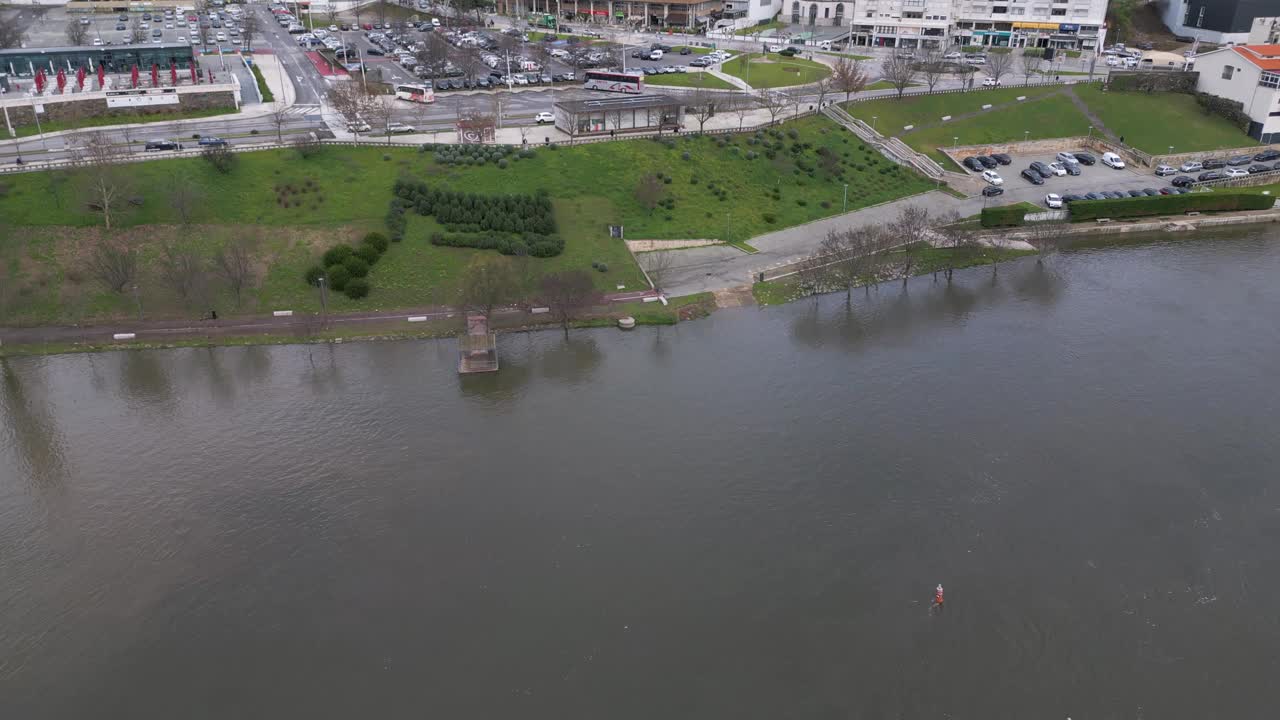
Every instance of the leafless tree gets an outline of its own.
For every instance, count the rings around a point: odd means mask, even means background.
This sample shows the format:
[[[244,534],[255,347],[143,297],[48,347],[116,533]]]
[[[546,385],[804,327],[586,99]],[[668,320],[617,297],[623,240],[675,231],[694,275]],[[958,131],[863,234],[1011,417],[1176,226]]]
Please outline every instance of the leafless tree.
[[[949,65],[944,59],[941,51],[935,48],[924,50],[918,66],[922,78],[930,93],[934,91],[937,84],[948,71]]]
[[[1024,78],[1024,86],[1029,84],[1031,77],[1037,74],[1044,62],[1043,56],[1039,54],[1027,54],[1024,52],[1020,57],[1020,68]]]
[[[869,74],[860,61],[845,57],[838,57],[832,67],[831,81],[834,90],[845,94],[847,103],[852,94],[863,91],[868,83],[869,79]]]
[[[92,249],[87,262],[87,270],[89,274],[113,292],[120,293],[137,278],[137,253],[123,241],[113,241],[105,238]]]
[[[541,295],[543,300],[560,323],[567,339],[570,324],[593,306],[599,302],[600,297],[594,286],[592,278],[583,270],[569,270],[550,274],[544,277],[541,283]]]
[[[706,122],[715,115],[717,108],[716,99],[713,94],[703,89],[696,89],[685,97],[686,113],[694,118],[698,125],[699,133],[703,132]]]
[[[79,19],[73,18],[67,22],[65,29],[65,34],[71,45],[75,46],[84,45],[88,36],[88,26],[81,23]]]
[[[1003,77],[1010,74],[1013,68],[1013,55],[1010,53],[1001,53],[993,52],[988,55],[984,68],[987,75],[995,80],[998,86],[1000,84]]]
[[[289,120],[289,106],[285,104],[283,100],[278,100],[272,104],[268,117],[277,134],[277,139],[278,143],[283,144],[283,129],[287,124]]]
[[[385,26],[387,22],[387,2],[378,2],[375,6],[375,13],[379,23]]]
[[[131,23],[129,31],[129,41],[133,44],[140,44],[147,42],[147,31],[141,27],[141,19],[135,16]],[[206,34],[201,31],[203,37]],[[206,50],[207,48],[207,38],[206,40]]]
[[[936,223],[932,229],[938,245],[945,251],[942,256],[944,260],[943,271],[948,282],[952,280],[955,268],[967,262],[967,256],[979,250],[980,246],[972,229],[965,225],[959,213],[952,211],[936,218]]]
[[[757,105],[761,108],[767,111],[770,117],[770,125],[776,124],[779,118],[785,111],[790,101],[785,95],[765,89],[761,89],[757,93],[755,97]]]
[[[494,308],[517,299],[514,295],[519,283],[518,279],[514,274],[510,263],[503,257],[483,255],[474,259],[466,268],[461,279],[460,300],[465,307],[490,317]]]
[[[754,97],[749,93],[740,91],[736,91],[728,95],[729,109],[739,119],[739,131],[743,128],[747,116],[757,108]]]
[[[186,305],[204,298],[206,276],[203,263],[199,255],[191,245],[173,240],[168,240],[161,243],[160,254],[157,261],[157,266],[161,279]]]
[[[335,4],[330,2],[325,13],[329,24],[336,24],[338,19],[338,10]]]
[[[213,264],[216,273],[225,280],[234,293],[237,309],[241,304],[243,290],[253,283],[254,271],[252,253],[252,242],[249,238],[239,237],[228,242],[214,255]]]
[[[355,133],[358,141],[359,135],[359,128],[369,114],[369,107],[376,97],[364,91],[359,83],[350,81],[337,83],[326,93],[330,104],[351,126],[355,127]]]
[[[820,109],[825,105],[826,97],[832,92],[833,84],[833,80],[829,75],[812,84],[812,91],[817,93],[818,99],[817,107]]]
[[[878,226],[863,226],[840,231],[830,231],[818,250],[822,258],[825,279],[831,286],[846,288],[847,300],[851,299],[851,289],[861,283],[869,288],[868,275],[876,263],[877,252],[884,241],[884,232]]]
[[[201,151],[201,155],[214,169],[223,174],[229,174],[234,168],[237,161],[237,155],[231,151],[227,145],[208,145]]]
[[[254,13],[248,12],[243,14],[240,30],[241,34],[242,48],[247,51],[252,51],[253,41],[255,36],[261,34],[262,30],[261,19]]]
[[[202,203],[203,195],[191,178],[188,172],[178,171],[172,173],[168,182],[168,193],[170,205],[177,214],[180,221],[183,225],[188,225],[196,208]]]
[[[673,267],[673,257],[670,250],[655,250],[640,254],[640,263],[653,286],[654,290],[661,293],[665,290],[665,283],[668,278]]]
[[[316,155],[323,149],[323,145],[315,133],[308,131],[294,136],[289,143],[291,148],[295,150],[302,159],[308,159]]]
[[[968,89],[972,88],[974,76],[978,70],[975,66],[965,63],[956,66],[955,72],[961,83],[963,88]]]
[[[791,88],[783,88],[777,92],[785,102],[787,106],[791,108],[791,113],[793,118],[799,115],[800,111],[800,106],[804,99],[806,94],[805,90],[799,87],[793,87]]]
[[[1070,239],[1068,222],[1060,220],[1033,223],[1024,227],[1028,234],[1025,240],[1037,250],[1037,264],[1043,264],[1045,258],[1055,253],[1067,245]]]
[[[890,231],[896,242],[904,248],[903,261],[900,269],[902,282],[905,288],[911,275],[917,257],[913,251],[920,243],[926,243],[929,231],[929,212],[926,207],[915,205],[909,205],[902,208],[897,216],[890,226]]]
[[[914,59],[905,56],[893,55],[884,60],[881,66],[881,72],[884,80],[891,84],[896,91],[899,98],[901,98],[906,88],[911,85],[916,78],[917,74]]]
[[[366,106],[370,124],[381,131],[386,138],[387,144],[391,145],[391,134],[389,128],[393,117],[394,107],[392,103],[392,96],[377,95],[371,97]],[[456,101],[461,102],[460,96]]]
[[[635,191],[635,196],[638,203],[651,214],[661,200],[664,190],[662,181],[653,174],[646,174],[639,179]]]
[[[105,229],[110,230],[113,217],[124,206],[128,188],[127,175],[120,165],[125,159],[124,152],[114,144],[105,132],[95,131],[81,136],[72,153],[72,161],[79,169],[85,185],[84,191],[88,198],[89,208],[103,215]]]
[[[18,12],[0,14],[0,48],[11,48],[20,47],[25,37],[25,27],[18,18]]]
[[[828,274],[828,266],[822,252],[818,251],[800,260],[796,265],[796,282],[802,293],[807,296],[811,295],[815,297],[825,289],[829,285]]]
[[[416,61],[423,67],[427,77],[442,77],[447,74],[455,50],[448,43],[439,33],[428,33],[422,47],[415,54]]]

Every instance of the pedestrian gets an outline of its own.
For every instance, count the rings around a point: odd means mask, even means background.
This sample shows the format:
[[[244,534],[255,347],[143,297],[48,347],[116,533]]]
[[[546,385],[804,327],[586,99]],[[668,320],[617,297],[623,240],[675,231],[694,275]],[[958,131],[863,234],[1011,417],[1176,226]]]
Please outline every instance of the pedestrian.
[[[1123,145],[1125,144],[1125,138],[1122,134],[1119,139],[1120,144]]]
[[[1055,75],[1055,82],[1060,82],[1060,75]]]

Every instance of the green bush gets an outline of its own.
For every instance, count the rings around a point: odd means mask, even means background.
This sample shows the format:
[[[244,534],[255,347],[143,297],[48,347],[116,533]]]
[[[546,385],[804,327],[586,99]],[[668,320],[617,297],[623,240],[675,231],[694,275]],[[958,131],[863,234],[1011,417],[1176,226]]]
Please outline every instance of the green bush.
[[[363,243],[372,246],[380,253],[386,252],[389,246],[388,240],[384,234],[375,231],[366,234],[362,240]]]
[[[348,271],[351,277],[356,278],[365,277],[369,271],[369,263],[357,256],[353,255],[345,259],[342,264]]]
[[[334,246],[324,253],[322,264],[326,267],[340,264],[353,254],[353,248],[349,245],[344,243]]]
[[[380,254],[377,249],[367,244],[363,244],[354,251],[354,258],[363,261],[366,265],[370,266],[376,263],[380,256]]]
[[[331,266],[326,269],[327,282],[330,288],[336,291],[342,291],[351,277],[349,270],[343,264],[336,264]]]
[[[346,283],[344,291],[347,296],[352,299],[359,299],[365,297],[369,294],[370,288],[369,283],[364,278],[354,278]]]
[[[1070,216],[1073,221],[1086,221],[1101,218],[1124,218],[1186,213],[1190,211],[1211,212],[1270,209],[1275,201],[1274,196],[1247,193],[1215,192],[1133,198],[1078,201],[1070,204]]]
[[[304,275],[305,282],[309,285],[313,286],[317,286],[320,278],[325,274],[323,267],[316,265],[307,269]]]
[[[1024,224],[1024,217],[1027,211],[1021,204],[983,208],[980,221],[982,227],[997,227],[1020,226]]]

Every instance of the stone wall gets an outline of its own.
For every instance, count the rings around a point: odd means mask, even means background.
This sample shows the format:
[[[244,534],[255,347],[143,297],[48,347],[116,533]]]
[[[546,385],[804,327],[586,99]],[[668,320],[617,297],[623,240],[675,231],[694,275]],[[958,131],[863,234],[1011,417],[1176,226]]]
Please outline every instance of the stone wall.
[[[178,94],[179,103],[175,105],[157,105],[121,108],[108,108],[104,96],[80,98],[75,95],[64,98],[46,98],[41,101],[44,111],[40,117],[41,122],[72,122],[90,117],[118,117],[120,124],[140,121],[145,116],[220,109],[235,109],[236,105],[234,94],[230,89],[204,93],[192,92]],[[32,107],[30,101],[8,105],[8,117],[14,127],[21,127],[35,124]]]
[[[958,146],[953,148],[938,148],[953,161],[956,167],[966,171],[961,163],[965,157],[1003,153],[1014,155],[1052,155],[1063,151],[1086,150],[1098,153],[1114,151],[1131,160],[1131,155],[1097,137],[1075,136],[1076,137],[1055,138],[981,145]]]

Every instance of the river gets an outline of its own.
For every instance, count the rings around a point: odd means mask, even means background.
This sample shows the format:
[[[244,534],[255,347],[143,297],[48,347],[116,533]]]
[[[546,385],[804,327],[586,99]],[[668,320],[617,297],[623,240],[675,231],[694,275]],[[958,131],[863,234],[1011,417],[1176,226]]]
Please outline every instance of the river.
[[[1265,718],[1280,704],[1279,452],[1280,238],[1270,229],[1074,253],[959,273],[952,285],[926,277],[872,291],[777,307],[728,310],[672,328],[502,335],[497,376],[459,378],[452,341],[154,351],[9,359],[0,372],[0,718],[635,718]],[[945,611],[930,611],[935,584],[947,587]]]

